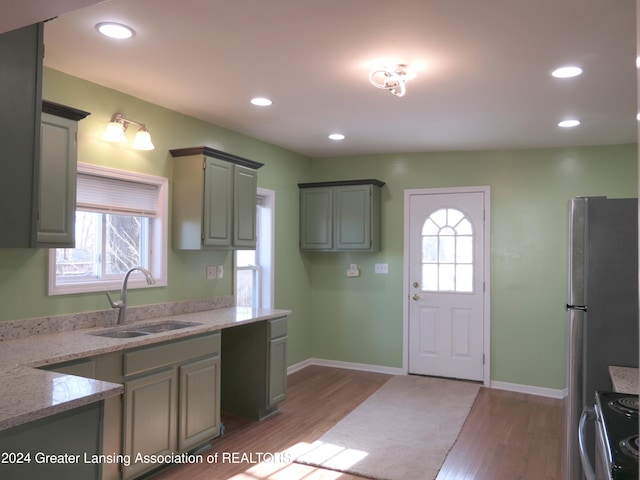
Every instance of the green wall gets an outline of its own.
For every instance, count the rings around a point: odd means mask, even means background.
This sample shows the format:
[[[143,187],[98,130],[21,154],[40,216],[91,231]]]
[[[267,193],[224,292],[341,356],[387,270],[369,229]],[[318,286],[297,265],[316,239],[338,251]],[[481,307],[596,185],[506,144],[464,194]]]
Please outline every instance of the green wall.
[[[172,160],[168,149],[204,145],[265,163],[259,172],[259,186],[276,191],[275,307],[294,310],[290,319],[289,364],[313,357],[333,360],[396,367],[402,367],[403,213],[404,189],[485,185],[491,186],[491,248],[492,380],[558,389],[564,388],[564,332],[566,208],[569,197],[580,195],[637,196],[637,154],[635,145],[539,150],[378,155],[311,160],[303,156],[50,69],[45,69],[43,98],[92,112],[79,126],[79,161],[172,178]],[[386,182],[383,192],[383,251],[377,254],[298,253],[298,182],[358,178],[377,178]],[[0,321],[109,308],[104,293],[47,297],[47,250],[0,249]],[[136,306],[232,293],[231,255],[217,252],[179,252],[169,249],[168,286],[135,291],[128,299]],[[100,140],[104,128],[114,111],[147,124],[157,148],[152,152],[141,152]],[[205,265],[225,263],[226,279],[214,281],[205,280]],[[360,265],[362,277],[347,278],[344,271],[351,262]],[[389,263],[389,275],[373,275],[373,263]]]
[[[43,98],[91,112],[90,116],[79,123],[78,142],[78,160],[83,162],[167,177],[171,184],[173,159],[167,150],[175,148],[204,145],[264,163],[259,172],[259,186],[276,191],[276,223],[275,256],[279,266],[276,270],[275,307],[293,310],[289,326],[290,343],[289,362],[294,363],[308,358],[309,319],[308,312],[309,285],[304,262],[297,249],[298,199],[297,184],[309,172],[310,160],[302,156],[143,101],[139,99],[46,68],[44,73]],[[0,249],[0,321],[76,312],[83,312],[107,309],[109,305],[103,293],[47,297],[47,268],[48,250]],[[132,306],[232,294],[232,254],[224,252],[181,252],[168,249],[168,286],[134,291],[127,299]],[[147,152],[136,151],[125,145],[111,144],[100,140],[106,124],[116,111],[146,124],[152,134],[155,150]],[[206,281],[205,266],[224,263],[226,275],[222,280]],[[135,133],[127,131],[127,137],[131,141]]]
[[[567,237],[566,214],[569,198],[580,195],[637,196],[637,161],[636,144],[600,147],[503,151],[380,155],[314,160],[308,178],[316,181],[363,178],[377,178],[386,182],[383,192],[383,251],[377,254],[308,254],[311,281],[312,341],[311,353],[313,357],[397,367],[402,367],[404,189],[489,185],[491,193],[491,379],[496,381],[560,389],[564,388],[566,259],[565,253]],[[344,272],[350,263],[357,263],[363,273],[359,278],[347,278]],[[373,274],[374,263],[389,263],[389,275]]]

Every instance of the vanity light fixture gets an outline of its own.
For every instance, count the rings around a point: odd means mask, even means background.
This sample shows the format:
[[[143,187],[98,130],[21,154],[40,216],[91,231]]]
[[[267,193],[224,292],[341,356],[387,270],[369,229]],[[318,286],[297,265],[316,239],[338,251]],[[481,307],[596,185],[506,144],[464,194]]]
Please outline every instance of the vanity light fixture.
[[[370,73],[369,78],[371,84],[377,88],[388,90],[394,95],[398,97],[404,96],[406,92],[406,82],[415,78],[416,74],[409,71],[408,66],[403,64],[394,65],[374,68]]]
[[[150,134],[145,124],[126,118],[122,113],[114,113],[111,118],[111,120],[107,126],[102,138],[104,140],[109,142],[120,143],[126,142],[126,138],[124,134],[129,124],[133,124],[140,127],[132,143],[132,148],[139,150],[152,150],[155,148],[151,140]]]

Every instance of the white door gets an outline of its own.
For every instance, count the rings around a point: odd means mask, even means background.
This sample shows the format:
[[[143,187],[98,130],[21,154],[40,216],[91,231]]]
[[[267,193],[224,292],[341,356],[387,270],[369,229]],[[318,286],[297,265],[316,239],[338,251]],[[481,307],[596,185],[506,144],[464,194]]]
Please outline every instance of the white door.
[[[460,191],[437,189],[432,193],[408,193],[408,290],[408,373],[474,380],[484,380],[485,244],[485,236],[488,230],[485,224],[485,205],[488,201],[487,187],[481,187],[476,191]]]

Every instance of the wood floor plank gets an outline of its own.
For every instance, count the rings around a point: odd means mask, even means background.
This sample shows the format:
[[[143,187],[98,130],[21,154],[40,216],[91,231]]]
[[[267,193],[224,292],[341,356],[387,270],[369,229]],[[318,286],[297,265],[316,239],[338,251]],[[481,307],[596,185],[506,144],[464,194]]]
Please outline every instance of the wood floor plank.
[[[457,441],[449,453],[436,480],[560,480],[562,401],[524,394],[481,388]],[[225,436],[214,440],[202,454],[245,453],[280,453],[301,443],[311,443],[320,437],[385,383],[391,375],[325,367],[311,366],[289,376],[287,399],[281,404],[280,413],[261,422],[226,415],[222,417],[226,427]],[[255,464],[237,463],[200,464],[172,466],[152,476],[156,480],[311,480],[365,480],[361,477],[295,463],[264,462]],[[393,445],[390,450],[403,446]]]

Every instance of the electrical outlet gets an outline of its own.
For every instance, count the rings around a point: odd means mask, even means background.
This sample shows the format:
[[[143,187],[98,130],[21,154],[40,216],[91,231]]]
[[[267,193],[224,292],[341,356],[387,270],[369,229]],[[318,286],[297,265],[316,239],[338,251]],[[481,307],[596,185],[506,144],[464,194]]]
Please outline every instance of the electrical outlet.
[[[374,271],[377,274],[387,274],[388,272],[388,264],[384,263],[382,264],[375,264]]]
[[[218,278],[218,270],[217,266],[207,266],[206,269],[206,275],[208,280],[212,280]]]
[[[223,277],[223,265],[218,265],[217,268],[217,277],[218,279],[222,279]]]

